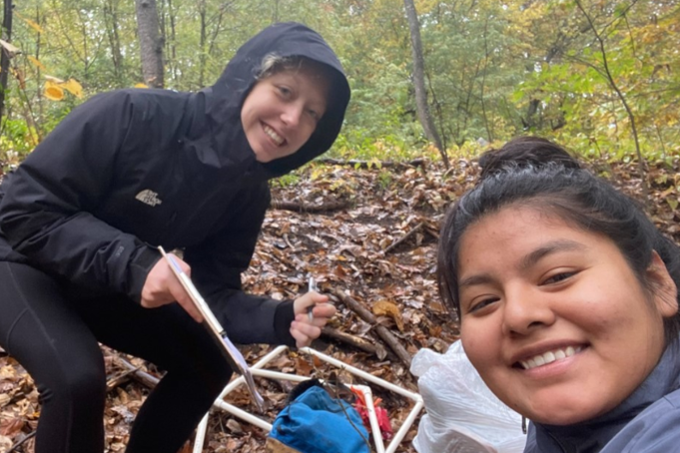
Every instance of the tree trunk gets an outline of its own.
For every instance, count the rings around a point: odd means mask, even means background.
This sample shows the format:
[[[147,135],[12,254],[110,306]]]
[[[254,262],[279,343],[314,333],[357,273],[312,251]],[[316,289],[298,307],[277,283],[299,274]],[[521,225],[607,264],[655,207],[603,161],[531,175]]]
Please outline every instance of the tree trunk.
[[[204,86],[204,80],[206,60],[206,51],[207,29],[206,31],[207,23],[206,25],[207,16],[206,5],[204,0],[199,2],[200,29],[199,48],[199,86],[202,87]]]
[[[123,55],[121,51],[121,43],[118,31],[118,0],[108,0],[104,8],[104,21],[107,28],[106,32],[108,37],[111,49],[113,68],[114,66],[114,75],[116,83],[116,87],[123,87]]]
[[[1,120],[4,110],[5,93],[6,93],[8,86],[8,78],[10,62],[10,57],[8,52],[4,47],[0,46],[0,118]],[[2,28],[0,31],[0,38],[8,42],[11,42],[12,23],[12,0],[3,0],[4,10]]]
[[[179,77],[177,65],[177,55],[176,48],[177,46],[175,21],[176,23],[176,12],[173,8],[172,0],[167,0],[167,15],[168,17],[170,34],[169,45],[166,49],[168,50],[168,62],[173,84],[177,84]],[[167,36],[164,30],[164,36]]]
[[[424,62],[418,17],[413,0],[404,0],[405,9],[410,31],[413,62],[413,74],[416,102],[416,108],[418,117],[423,127],[426,137],[435,144],[441,155],[445,166],[448,170],[449,166],[448,157],[442,143],[429,110],[425,80]]]
[[[141,55],[142,71],[144,81],[149,87],[158,88],[163,88],[164,84],[163,71],[163,40],[160,34],[158,14],[155,0],[135,0],[138,26],[138,36],[140,44]]]

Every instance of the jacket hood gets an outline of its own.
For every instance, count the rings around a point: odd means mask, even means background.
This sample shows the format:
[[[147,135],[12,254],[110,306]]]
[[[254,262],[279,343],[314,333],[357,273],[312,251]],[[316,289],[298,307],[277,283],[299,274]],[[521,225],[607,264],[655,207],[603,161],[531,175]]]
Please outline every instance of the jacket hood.
[[[296,153],[262,165],[269,178],[285,174],[301,166],[329,149],[339,134],[350,95],[349,85],[340,62],[334,52],[319,34],[304,25],[292,22],[275,24],[266,28],[242,45],[226,67],[222,75],[213,86],[205,91],[206,111],[215,133],[217,144],[221,148],[226,145],[231,149],[246,149],[252,153],[241,124],[240,113],[244,100],[254,85],[264,57],[271,54],[283,57],[305,57],[330,67],[334,76],[331,82],[330,97],[326,111],[309,140]],[[238,127],[225,127],[225,125],[238,125]]]

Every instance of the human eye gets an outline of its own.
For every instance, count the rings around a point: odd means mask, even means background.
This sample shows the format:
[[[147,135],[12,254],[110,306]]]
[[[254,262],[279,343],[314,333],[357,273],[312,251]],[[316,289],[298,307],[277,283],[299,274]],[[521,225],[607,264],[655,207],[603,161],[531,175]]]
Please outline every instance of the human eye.
[[[308,111],[307,111],[309,115],[313,120],[317,122],[320,120],[321,116],[316,110],[312,109],[308,109]]]
[[[560,283],[568,280],[572,277],[578,273],[575,271],[558,271],[558,272],[551,274],[545,279],[540,283],[543,285],[547,285]]]
[[[467,304],[466,303],[467,308],[466,312],[470,314],[479,314],[484,313],[493,306],[494,303],[500,300],[500,298],[495,296],[483,296],[481,297],[477,297],[475,298]]]
[[[279,85],[278,84],[277,89],[279,93],[282,97],[287,98],[291,96],[292,92],[292,90],[288,87],[284,85]]]

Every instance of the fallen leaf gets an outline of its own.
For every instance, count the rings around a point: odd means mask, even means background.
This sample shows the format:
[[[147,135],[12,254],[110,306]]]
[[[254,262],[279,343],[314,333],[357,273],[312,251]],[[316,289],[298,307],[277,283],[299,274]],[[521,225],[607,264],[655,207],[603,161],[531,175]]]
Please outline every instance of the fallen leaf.
[[[377,316],[387,316],[393,319],[399,330],[402,332],[404,331],[404,325],[401,313],[398,307],[394,303],[387,301],[382,300],[374,303],[372,307],[373,314]]]

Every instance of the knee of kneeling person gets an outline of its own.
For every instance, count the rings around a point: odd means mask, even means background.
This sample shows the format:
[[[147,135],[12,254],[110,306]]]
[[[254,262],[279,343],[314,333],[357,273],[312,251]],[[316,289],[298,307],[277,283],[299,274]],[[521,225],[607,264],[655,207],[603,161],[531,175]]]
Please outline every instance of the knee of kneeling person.
[[[51,373],[51,378],[48,382],[36,383],[40,394],[40,399],[43,404],[52,401],[62,404],[73,403],[85,405],[104,400],[106,393],[106,376],[103,364],[100,366],[93,364],[88,366],[72,367],[62,366],[59,371]]]

